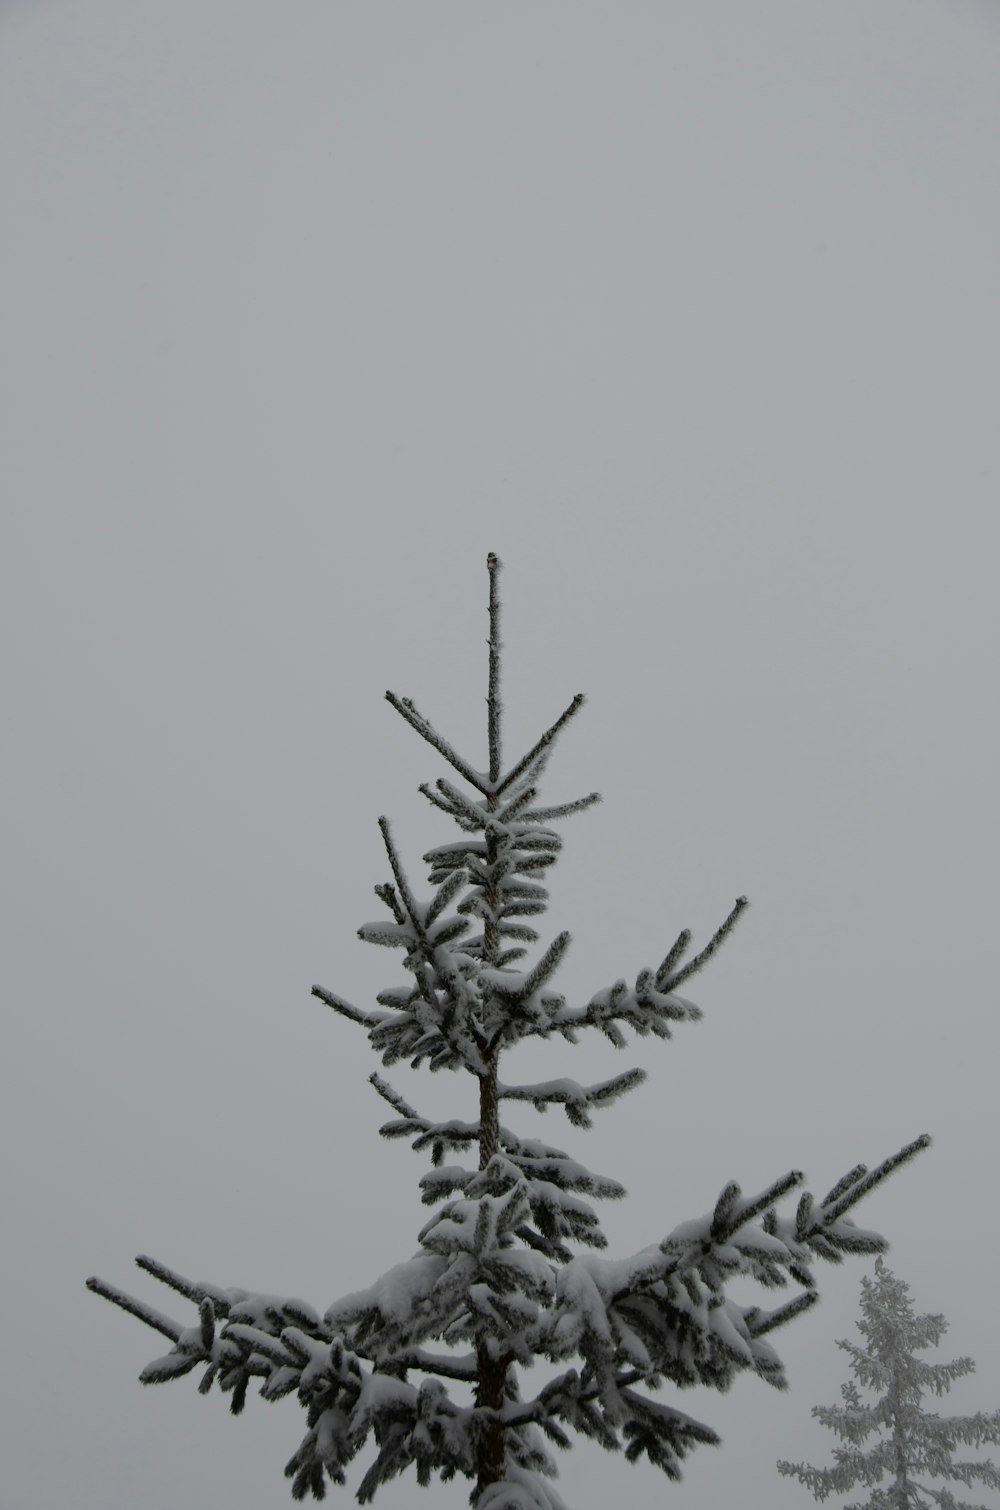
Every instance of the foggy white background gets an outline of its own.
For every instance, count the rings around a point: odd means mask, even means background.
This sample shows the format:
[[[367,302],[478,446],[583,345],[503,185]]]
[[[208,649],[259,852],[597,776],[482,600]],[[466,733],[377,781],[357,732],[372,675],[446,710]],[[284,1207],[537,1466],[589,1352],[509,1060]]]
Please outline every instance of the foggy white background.
[[[411,697],[484,765],[486,550],[503,557],[509,752],[535,736],[578,689],[590,696],[549,769],[553,801],[600,787],[606,802],[569,825],[549,922],[576,939],[559,984],[573,1000],[660,957],[683,924],[704,940],[743,890],[753,907],[693,994],[707,1015],[666,1045],[556,1050],[536,1062],[586,1080],[642,1061],[651,1079],[581,1135],[553,1110],[536,1130],[630,1185],[631,1200],[605,1213],[613,1251],[632,1251],[709,1207],[729,1177],[752,1189],[798,1165],[820,1195],[856,1160],[873,1163],[926,1129],[936,1146],[856,1213],[892,1236],[891,1266],[953,1324],[939,1357],[973,1353],[979,1368],[940,1408],[967,1411],[1000,1405],[996,1290],[998,369],[1000,365],[1000,8],[983,0],[726,0],[702,3],[381,3],[377,0],[2,0],[0,14],[4,698],[2,809],[6,1000],[2,1081],[3,1510],[273,1510],[290,1502],[282,1471],[305,1426],[297,1404],[198,1398],[192,1380],[145,1391],[134,1381],[162,1340],[83,1289],[92,1272],[182,1314],[130,1261],[143,1250],[195,1277],[306,1296],[321,1307],[414,1251],[422,1159],[376,1136],[386,1110],[364,1082],[374,1063],[361,1034],[308,996],[315,979],[362,1005],[398,976],[398,957],[356,941],[386,871],[374,818],[387,811],[416,874],[427,843],[452,838],[415,791],[440,765],[381,698],[386,686]],[[781,1396],[755,1380],[679,1401],[726,1438],[692,1458],[682,1486],[584,1447],[564,1457],[560,1489],[571,1506],[809,1506],[807,1491],[775,1475],[777,1456],[826,1461],[834,1441],[808,1414],[838,1396],[865,1263],[822,1269],[823,1304],[779,1337],[792,1388]],[[392,1079],[420,1107],[455,1116],[470,1110],[466,1085],[397,1068]],[[464,1504],[464,1486],[421,1494],[405,1479],[380,1505]]]

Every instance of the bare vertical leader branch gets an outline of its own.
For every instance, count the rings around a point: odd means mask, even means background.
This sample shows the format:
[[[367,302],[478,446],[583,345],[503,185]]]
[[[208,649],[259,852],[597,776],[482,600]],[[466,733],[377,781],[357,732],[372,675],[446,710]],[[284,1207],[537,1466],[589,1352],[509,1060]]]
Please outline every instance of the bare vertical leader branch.
[[[499,559],[494,552],[490,552],[487,558],[489,577],[489,603],[488,726],[489,772],[491,785],[499,780],[501,768],[501,717],[502,705],[500,699],[500,603],[498,591]]]

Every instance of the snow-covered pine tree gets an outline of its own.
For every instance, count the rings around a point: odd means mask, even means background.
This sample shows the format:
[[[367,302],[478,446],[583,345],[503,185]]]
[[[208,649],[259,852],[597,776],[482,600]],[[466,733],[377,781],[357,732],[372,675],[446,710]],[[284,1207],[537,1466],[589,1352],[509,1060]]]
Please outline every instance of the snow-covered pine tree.
[[[940,1487],[927,1479],[958,1482],[969,1488],[976,1483],[1000,1490],[1000,1471],[988,1460],[956,1460],[954,1453],[959,1444],[976,1449],[1000,1442],[1000,1412],[946,1418],[922,1408],[925,1394],[945,1395],[955,1380],[975,1371],[973,1359],[964,1356],[948,1363],[930,1363],[917,1356],[923,1350],[938,1346],[948,1324],[940,1314],[915,1315],[908,1285],[899,1279],[878,1259],[874,1277],[862,1279],[860,1330],[864,1346],[843,1339],[836,1344],[849,1355],[853,1379],[841,1385],[842,1406],[814,1406],[812,1413],[844,1443],[834,1450],[834,1466],[825,1469],[779,1460],[779,1473],[800,1479],[819,1501],[862,1485],[872,1492],[847,1510],[927,1510],[934,1504],[941,1510],[987,1510],[957,1500],[943,1482]],[[876,1397],[868,1402],[861,1390]]]
[[[694,1445],[718,1441],[712,1429],[652,1395],[665,1383],[725,1390],[741,1370],[784,1388],[783,1366],[767,1337],[817,1299],[809,1261],[882,1251],[883,1237],[856,1227],[847,1213],[874,1187],[927,1143],[922,1137],[871,1170],[858,1164],[819,1201],[804,1192],[789,1216],[777,1204],[804,1181],[794,1170],[748,1198],[731,1182],[706,1214],[681,1224],[632,1257],[616,1260],[572,1251],[607,1246],[591,1198],[621,1198],[624,1188],[555,1146],[522,1135],[500,1119],[500,1104],[560,1105],[574,1128],[589,1128],[592,1114],[641,1083],[640,1068],[589,1086],[568,1078],[518,1085],[501,1079],[503,1053],[524,1039],[559,1037],[570,1044],[592,1029],[621,1049],[628,1031],[668,1039],[675,1024],[697,1021],[700,1011],[679,992],[726,940],[746,904],[741,897],[707,946],[689,958],[690,934],[682,931],[659,965],[600,989],[584,1005],[571,1005],[550,986],[570,939],[560,932],[531,963],[522,963],[548,899],[543,879],[562,847],[554,825],[598,801],[597,795],[543,806],[537,788],[558,737],[583,703],[579,695],[522,756],[505,763],[501,742],[498,561],[490,554],[486,772],[458,753],[408,698],[386,694],[398,714],[445,759],[453,774],[420,791],[459,828],[460,838],[429,852],[430,896],[415,891],[384,818],[379,824],[392,878],[374,888],[387,914],[358,930],[365,941],[401,949],[408,979],[377,996],[378,1010],[362,1010],[320,986],[314,995],[366,1032],[384,1067],[403,1061],[467,1073],[478,1086],[478,1120],[424,1116],[377,1074],[370,1081],[394,1114],[380,1131],[430,1153],[432,1167],[421,1179],[424,1201],[436,1209],[419,1235],[417,1254],[321,1313],[300,1299],[194,1282],[144,1255],[137,1264],[195,1305],[197,1320],[188,1327],[96,1277],[88,1286],[166,1337],[172,1348],[142,1370],[142,1382],[159,1383],[201,1368],[201,1392],[217,1382],[240,1412],[252,1378],[268,1402],[295,1393],[307,1416],[306,1434],[286,1467],[294,1499],[324,1498],[327,1477],[337,1483],[371,1436],[376,1451],[357,1492],[361,1502],[412,1464],[419,1484],[466,1476],[476,1510],[559,1510],[547,1440],[563,1449],[575,1431],[635,1460],[645,1455],[672,1479]],[[770,1311],[734,1300],[725,1287],[738,1276],[772,1289],[794,1281],[798,1292]],[[472,1167],[454,1156],[478,1148]]]

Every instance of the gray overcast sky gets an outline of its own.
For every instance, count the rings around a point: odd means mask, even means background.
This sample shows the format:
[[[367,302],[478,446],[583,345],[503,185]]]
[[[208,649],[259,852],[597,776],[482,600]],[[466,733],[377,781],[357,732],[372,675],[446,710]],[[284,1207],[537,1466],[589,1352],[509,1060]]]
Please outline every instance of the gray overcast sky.
[[[331,0],[5,0],[0,5],[4,491],[2,587],[6,700],[2,805],[8,1008],[2,1096],[5,1322],[3,1510],[272,1510],[289,1502],[280,1470],[302,1434],[299,1408],[251,1401],[240,1421],[184,1384],[143,1392],[134,1381],[158,1339],[83,1291],[89,1272],[153,1294],[130,1260],[146,1250],[192,1275],[329,1301],[413,1251],[421,1160],[380,1140],[366,1044],[307,995],[315,979],[364,1004],[399,963],[355,940],[384,869],[374,817],[387,810],[413,859],[442,831],[414,790],[436,762],[381,699],[386,686],[414,697],[484,764],[485,550],[503,556],[510,748],[584,689],[591,699],[550,770],[554,798],[601,787],[605,805],[575,822],[554,881],[553,925],[574,930],[562,987],[577,998],[659,956],[684,923],[705,936],[744,890],[754,906],[696,993],[707,1019],[660,1048],[541,1056],[582,1079],[643,1061],[651,1080],[583,1136],[552,1112],[538,1130],[630,1184],[631,1200],[607,1215],[614,1246],[627,1252],[707,1208],[729,1177],[752,1187],[799,1165],[821,1191],[858,1159],[873,1162],[926,1129],[937,1146],[858,1214],[893,1237],[892,1265],[952,1325],[943,1356],[972,1352],[980,1371],[950,1397],[956,1410],[1000,1405],[996,1295],[997,525],[1000,332],[1000,7],[971,0],[719,0],[708,3],[335,3]],[[756,1382],[682,1402],[726,1436],[695,1458],[682,1487],[585,1449],[566,1457],[561,1492],[579,1510],[627,1493],[636,1507],[812,1503],[773,1470],[776,1456],[826,1458],[832,1439],[809,1420],[811,1404],[836,1399],[864,1265],[824,1271],[824,1304],[781,1338],[793,1389],[782,1397]],[[400,1073],[405,1094],[461,1115],[463,1085]],[[409,1482],[379,1503],[413,1504]]]

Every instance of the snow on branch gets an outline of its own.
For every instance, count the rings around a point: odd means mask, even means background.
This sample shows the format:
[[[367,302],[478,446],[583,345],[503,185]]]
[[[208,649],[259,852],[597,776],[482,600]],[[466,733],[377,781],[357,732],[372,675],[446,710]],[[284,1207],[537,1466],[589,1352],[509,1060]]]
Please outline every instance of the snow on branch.
[[[342,1015],[370,1029],[378,1025],[385,1017],[386,1013],[368,1013],[355,1008],[343,999],[319,985],[314,984],[311,989],[311,994],[319,999]]]
[[[748,903],[742,895],[706,945],[687,962],[691,933],[683,929],[657,969],[640,968],[631,987],[620,978],[575,1009],[548,987],[570,944],[565,930],[520,965],[540,936],[530,922],[548,908],[547,873],[561,853],[562,837],[550,824],[593,806],[599,794],[545,806],[538,788],[559,734],[584,703],[581,696],[503,773],[498,558],[489,555],[488,776],[460,756],[409,699],[387,692],[387,700],[473,791],[471,796],[444,775],[419,790],[461,830],[459,840],[429,849],[431,897],[417,897],[384,816],[378,822],[392,877],[374,887],[385,912],[357,930],[365,941],[399,950],[405,979],[378,992],[376,1011],[365,1011],[318,985],[312,993],[339,1015],[363,1026],[381,1063],[466,1071],[477,1108],[465,1118],[426,1117],[377,1073],[370,1082],[394,1114],[379,1131],[431,1156],[419,1190],[429,1213],[412,1256],[320,1312],[303,1299],[196,1282],[144,1255],[137,1265],[193,1307],[188,1327],[96,1277],[89,1288],[166,1338],[171,1348],[141,1370],[142,1383],[160,1384],[198,1370],[202,1393],[219,1386],[239,1414],[253,1382],[267,1402],[294,1395],[306,1416],[306,1432],[286,1467],[293,1499],[322,1498],[369,1442],[374,1448],[357,1490],[363,1504],[384,1484],[412,1468],[418,1486],[459,1476],[472,1480],[475,1510],[566,1510],[548,1482],[555,1470],[546,1442],[565,1448],[575,1432],[633,1460],[645,1457],[673,1480],[693,1447],[718,1441],[712,1428],[651,1397],[664,1384],[725,1390],[740,1371],[784,1388],[784,1367],[768,1338],[816,1300],[811,1262],[883,1251],[884,1237],[856,1227],[849,1214],[860,1200],[928,1144],[920,1138],[872,1169],[858,1163],[817,1204],[795,1169],[749,1197],[730,1181],[709,1211],[624,1260],[611,1258],[593,1201],[623,1197],[624,1186],[542,1141],[523,1137],[498,1119],[502,1101],[561,1106],[574,1126],[589,1128],[591,1113],[639,1085],[646,1073],[639,1067],[589,1086],[567,1077],[507,1085],[500,1074],[503,1051],[532,1036],[575,1041],[578,1029],[596,1028],[620,1048],[628,1030],[669,1040],[674,1023],[698,1021],[701,1010],[677,992],[726,942]],[[786,1303],[768,1311],[732,1297],[748,1280],[768,1291],[794,1286]],[[521,1398],[520,1369],[556,1371],[527,1402]],[[992,1427],[970,1423],[968,1441]],[[476,1168],[457,1162],[471,1148]]]
[[[583,1028],[597,1028],[617,1047],[624,1047],[626,1040],[619,1023],[630,1028],[642,1037],[650,1033],[664,1039],[672,1037],[669,1022],[699,1021],[702,1016],[701,1009],[685,998],[657,989],[652,970],[644,969],[637,975],[634,989],[630,989],[622,978],[595,994],[584,1008],[562,1008],[553,1015],[550,1026],[572,1042],[576,1042],[576,1031]]]
[[[435,1122],[421,1116],[384,1080],[375,1073],[368,1078],[378,1094],[399,1113],[399,1119],[382,1125],[379,1133],[388,1139],[413,1137],[412,1148],[418,1152],[430,1145],[434,1166],[440,1165],[446,1148],[462,1150],[479,1141],[480,1133],[479,1124],[457,1121]]]
[[[491,790],[491,783],[482,773],[474,770],[434,728],[426,718],[419,713],[411,699],[399,697],[390,691],[386,691],[385,698],[423,738],[437,750],[469,784],[485,794]]]
[[[419,788],[429,799],[455,819],[467,831],[481,831],[485,829],[487,820],[487,809],[472,801],[444,777],[436,779],[435,786],[438,792],[434,793],[426,784]]]
[[[169,1317],[97,1277],[91,1276],[86,1283],[88,1289],[108,1300],[121,1309],[134,1316],[175,1343],[184,1331],[182,1326]]]
[[[523,1004],[540,989],[555,972],[571,942],[570,935],[566,930],[558,934],[532,969],[524,973],[507,970],[482,969],[479,973],[479,980],[492,996],[511,1004]]]
[[[874,1171],[868,1172],[861,1166],[851,1174],[858,1176],[845,1185],[842,1181],[821,1208],[824,1221],[828,1224],[835,1222],[892,1173],[915,1156],[920,1151],[930,1145],[931,1139],[925,1134],[882,1163]]]
[[[471,819],[462,812],[456,809],[455,804],[447,800],[431,787],[429,783],[421,783],[418,789],[434,807],[452,817],[466,832],[475,832],[483,827],[481,817],[477,820]],[[439,787],[443,784],[439,781],[435,784]]]
[[[675,946],[661,967],[663,974],[657,973],[657,988],[664,992],[670,993],[685,980],[702,969],[730,935],[739,919],[749,904],[747,896],[739,896],[726,919],[703,950],[685,966],[679,969],[674,968],[680,956],[674,957]],[[677,942],[686,936],[682,933]]]
[[[564,711],[529,750],[496,784],[494,789],[497,795],[505,791],[546,754],[561,730],[583,705],[585,699],[583,693],[578,693]]]
[[[422,1129],[430,1125],[410,1106],[408,1102],[384,1080],[373,1072],[369,1077],[369,1081],[378,1093],[401,1117],[415,1126]]]
[[[769,1311],[764,1311],[754,1307],[748,1308],[745,1317],[749,1334],[754,1338],[760,1338],[788,1323],[818,1302],[819,1296],[815,1290],[805,1290],[784,1305]]]
[[[601,793],[594,791],[580,798],[566,803],[539,808],[530,808],[523,813],[524,818],[534,823],[545,823],[583,811],[602,801]]]
[[[557,1104],[562,1105],[568,1119],[575,1127],[588,1128],[592,1125],[589,1115],[589,1109],[609,1105],[622,1095],[635,1088],[645,1080],[646,1072],[638,1067],[606,1081],[586,1087],[567,1077],[534,1084],[511,1086],[500,1084],[496,1093],[500,1099],[530,1102],[536,1110],[543,1111],[550,1105]]]
[[[683,930],[657,970],[643,969],[638,973],[634,990],[630,990],[622,978],[596,993],[585,1007],[559,1010],[552,1018],[551,1028],[575,1043],[577,1029],[597,1028],[618,1048],[627,1042],[619,1024],[629,1027],[642,1036],[651,1033],[666,1040],[671,1037],[669,1022],[699,1021],[703,1013],[694,1003],[676,994],[676,987],[703,967],[730,934],[748,904],[746,897],[739,897],[726,919],[703,950],[686,966],[677,968],[691,941],[691,931]]]
[[[796,1275],[820,1235],[848,1222],[836,1201],[822,1205],[803,1227],[775,1216],[775,1204],[802,1182],[795,1171],[745,1200],[734,1182],[725,1187],[710,1214],[677,1227],[661,1244],[624,1260],[568,1256],[560,1263],[512,1244],[545,1187],[566,1199],[569,1187],[600,1182],[556,1151],[502,1133],[507,1149],[480,1172],[450,1171],[445,1182],[463,1192],[424,1228],[419,1255],[330,1307],[323,1318],[307,1302],[191,1281],[145,1256],[140,1265],[197,1306],[196,1324],[188,1329],[97,1279],[89,1287],[169,1337],[174,1349],[142,1370],[144,1383],[163,1383],[204,1364],[203,1391],[217,1381],[239,1412],[254,1377],[268,1400],[295,1392],[309,1414],[309,1430],[288,1466],[295,1496],[320,1495],[326,1478],[342,1483],[345,1468],[373,1431],[379,1451],[365,1478],[369,1491],[409,1465],[420,1474],[464,1472],[477,1462],[475,1444],[488,1421],[500,1421],[510,1463],[543,1463],[526,1432],[535,1423],[557,1442],[565,1427],[650,1460],[673,1477],[691,1446],[715,1440],[713,1431],[636,1392],[638,1383],[654,1388],[661,1379],[725,1389],[736,1372],[750,1370],[775,1387],[784,1387],[783,1365],[764,1337],[814,1302],[812,1289],[771,1313],[731,1300],[725,1289],[735,1277],[753,1278],[770,1287]],[[581,1358],[583,1369],[566,1371],[525,1405],[458,1407],[435,1379],[475,1380],[478,1353],[454,1349],[475,1342],[484,1325],[510,1360]],[[403,1098],[375,1076],[377,1091],[411,1124],[422,1122]],[[882,1180],[926,1145],[921,1138],[876,1168]],[[405,1381],[410,1369],[433,1376],[418,1389]],[[425,1341],[444,1340],[449,1353],[427,1352]],[[384,1454],[389,1438],[396,1442],[395,1456]]]

